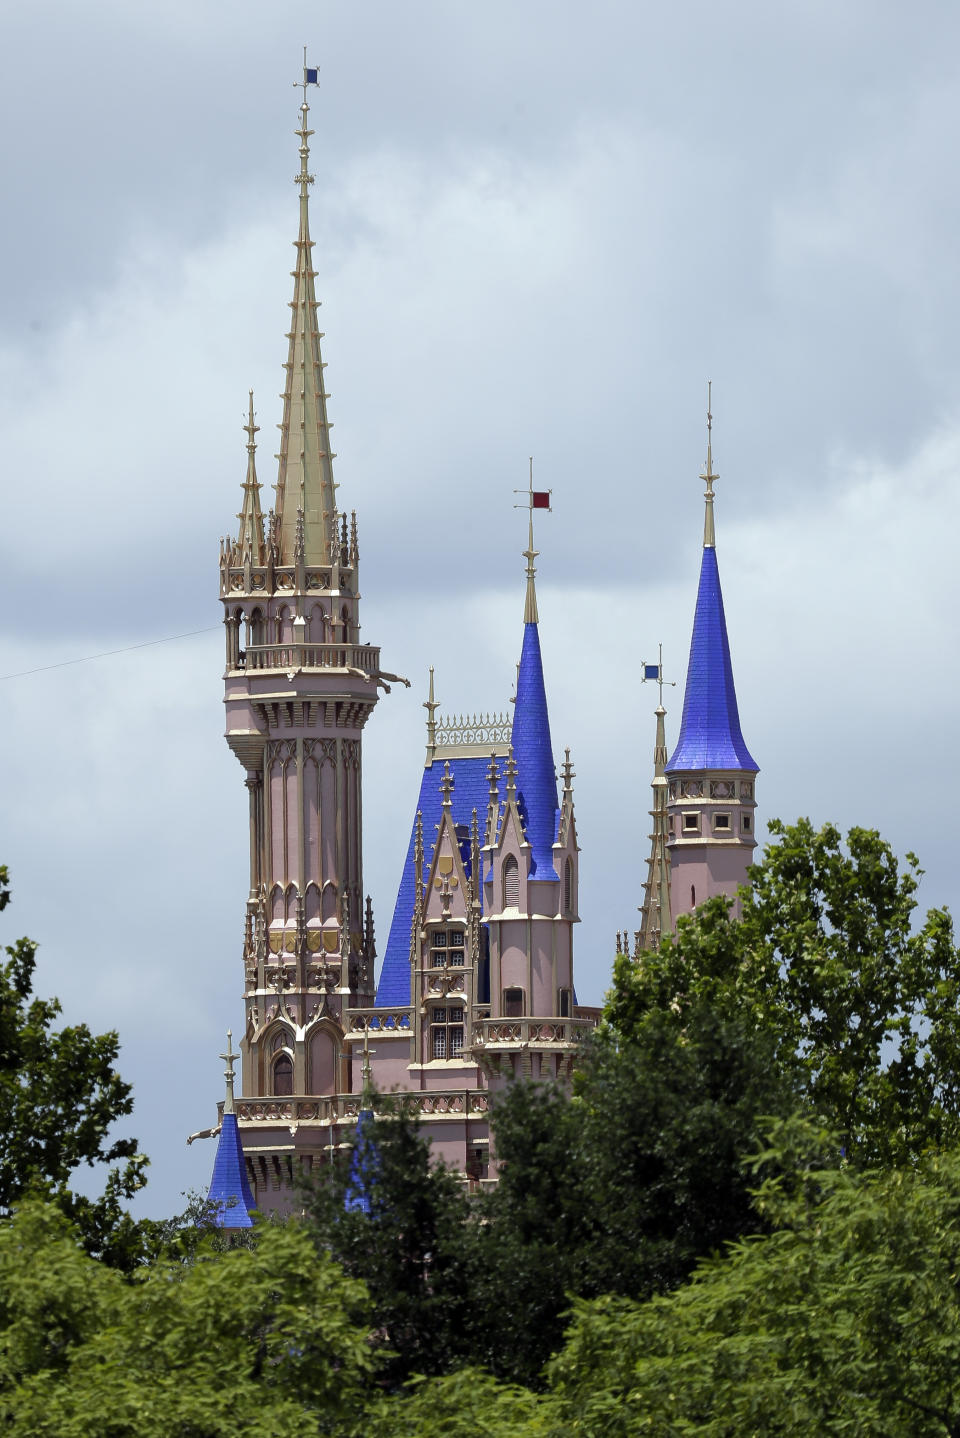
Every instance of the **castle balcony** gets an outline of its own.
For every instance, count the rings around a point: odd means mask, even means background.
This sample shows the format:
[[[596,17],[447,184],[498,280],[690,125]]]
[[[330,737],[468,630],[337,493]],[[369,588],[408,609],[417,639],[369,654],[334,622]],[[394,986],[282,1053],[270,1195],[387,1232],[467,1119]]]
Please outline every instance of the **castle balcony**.
[[[236,669],[248,673],[258,673],[338,670],[344,672],[360,673],[372,679],[380,673],[380,647],[371,645],[348,643],[325,642],[321,643],[294,643],[263,645],[252,645],[239,653]]]
[[[581,1010],[574,1018],[564,1017],[538,1018],[533,1017],[484,1019],[478,1026],[473,1045],[474,1051],[481,1054],[522,1048],[545,1052],[569,1050],[582,1044],[596,1026],[600,1015],[600,1010]]]

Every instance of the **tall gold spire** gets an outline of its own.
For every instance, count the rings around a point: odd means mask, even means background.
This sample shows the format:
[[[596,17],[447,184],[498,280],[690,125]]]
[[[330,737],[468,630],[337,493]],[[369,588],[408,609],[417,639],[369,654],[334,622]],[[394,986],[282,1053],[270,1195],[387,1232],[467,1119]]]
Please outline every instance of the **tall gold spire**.
[[[254,418],[253,391],[250,389],[248,421],[244,427],[248,437],[246,446],[248,455],[242,510],[237,517],[241,521],[238,542],[241,555],[244,560],[249,556],[252,563],[259,564],[265,561],[263,519],[260,500],[260,486],[256,471],[255,455],[257,446],[255,437],[259,430]]]
[[[708,381],[707,442],[707,455],[705,469],[700,477],[706,482],[704,536],[704,548],[715,548],[714,497],[713,482],[720,477],[712,471],[712,382]]]
[[[334,532],[336,487],[334,479],[325,392],[315,291],[309,228],[309,187],[315,178],[309,172],[309,138],[314,132],[308,128],[309,107],[306,100],[307,69],[305,64],[299,135],[300,170],[294,178],[299,187],[300,213],[293,298],[290,304],[292,314],[281,425],[276,510],[281,563],[293,562],[298,510],[303,510],[305,559],[306,564],[328,563],[337,538]]]

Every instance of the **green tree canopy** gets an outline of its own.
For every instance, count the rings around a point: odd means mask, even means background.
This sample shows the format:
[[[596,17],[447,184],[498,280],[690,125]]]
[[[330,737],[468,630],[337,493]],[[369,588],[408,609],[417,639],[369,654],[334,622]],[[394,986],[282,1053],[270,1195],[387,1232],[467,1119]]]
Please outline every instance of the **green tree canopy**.
[[[133,1138],[110,1136],[114,1123],[132,1111],[132,1090],[115,1069],[120,1044],[116,1032],[94,1035],[85,1024],[54,1028],[61,1010],[58,1000],[32,997],[37,945],[24,937],[5,949],[6,961],[0,963],[0,1214],[7,1213],[26,1191],[51,1197],[76,1223],[89,1250],[126,1267],[141,1250],[142,1236],[123,1204],[143,1186],[146,1161]],[[97,1199],[75,1194],[69,1185],[78,1167],[110,1165],[103,1194]],[[6,908],[10,898],[7,868],[0,866],[0,910]]]

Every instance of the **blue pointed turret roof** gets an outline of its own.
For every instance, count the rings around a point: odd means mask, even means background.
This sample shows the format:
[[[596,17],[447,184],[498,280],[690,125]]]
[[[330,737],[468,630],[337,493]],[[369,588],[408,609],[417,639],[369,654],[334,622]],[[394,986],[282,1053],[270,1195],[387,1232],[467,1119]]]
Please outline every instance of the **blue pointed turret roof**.
[[[232,1229],[253,1227],[251,1212],[256,1206],[247,1179],[245,1165],[235,1112],[224,1112],[208,1199],[209,1203],[216,1208],[212,1220],[218,1227]]]
[[[666,767],[666,773],[691,770],[734,770],[759,771],[744,742],[740,723],[716,552],[713,483],[718,477],[713,471],[711,439],[712,417],[708,397],[708,438],[706,471],[700,476],[707,484],[702,560],[692,635],[680,732],[677,745]]]
[[[227,1065],[224,1076],[226,1081],[226,1094],[216,1157],[208,1197],[213,1210],[213,1221],[218,1227],[230,1229],[249,1228],[254,1226],[250,1214],[255,1208],[255,1202],[247,1179],[245,1164],[234,1107],[234,1076],[233,1067],[237,1056],[232,1047],[232,1032],[228,1030],[228,1044],[226,1053],[221,1054]]]
[[[512,731],[512,745],[517,767],[517,799],[527,838],[532,850],[530,878],[556,879],[552,848],[557,836],[559,817],[556,776],[552,747],[537,621],[528,619],[525,626],[517,683],[516,703]]]

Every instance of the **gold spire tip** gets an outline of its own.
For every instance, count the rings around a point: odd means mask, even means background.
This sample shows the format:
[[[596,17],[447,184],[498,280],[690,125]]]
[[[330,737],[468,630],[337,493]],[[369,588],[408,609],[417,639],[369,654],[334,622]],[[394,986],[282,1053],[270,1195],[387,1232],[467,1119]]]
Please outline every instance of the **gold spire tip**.
[[[699,477],[706,483],[704,533],[704,548],[715,547],[714,503],[715,494],[713,486],[719,475],[713,471],[712,450],[712,381],[708,381],[707,434],[707,453],[705,469]]]

